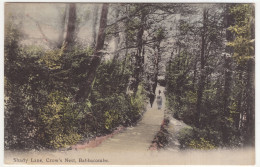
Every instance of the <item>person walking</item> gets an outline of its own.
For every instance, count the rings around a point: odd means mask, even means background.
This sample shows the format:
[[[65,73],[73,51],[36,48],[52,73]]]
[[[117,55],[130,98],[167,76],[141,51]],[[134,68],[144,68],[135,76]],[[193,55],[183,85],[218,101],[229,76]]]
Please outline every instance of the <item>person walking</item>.
[[[161,92],[161,91],[160,89],[159,92],[159,96]]]
[[[156,99],[158,108],[159,111],[162,107],[162,98],[159,94],[159,96],[157,96],[157,101]]]
[[[153,93],[150,93],[150,96],[149,94],[151,109],[155,98],[155,95]]]

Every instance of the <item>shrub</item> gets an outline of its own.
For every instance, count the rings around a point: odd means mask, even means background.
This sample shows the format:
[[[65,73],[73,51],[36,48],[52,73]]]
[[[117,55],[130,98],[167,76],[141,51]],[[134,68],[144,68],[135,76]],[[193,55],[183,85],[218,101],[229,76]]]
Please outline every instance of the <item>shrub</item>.
[[[206,140],[207,135],[205,130],[201,130],[190,127],[189,127],[181,130],[178,135],[178,139],[180,143],[182,149],[204,149],[202,150],[208,149],[212,149],[216,148],[216,147],[213,142],[207,139]]]
[[[194,132],[193,128],[189,127],[187,128],[183,128],[179,133],[177,137],[179,142],[180,142],[180,147],[183,149],[188,147],[189,145],[189,144],[193,138],[194,136]]]
[[[215,147],[211,142],[207,140],[202,137],[200,138],[198,139],[200,140],[191,140],[188,146],[191,148],[198,149],[206,150],[209,149],[215,149]]]
[[[79,141],[79,140],[81,136],[77,134],[77,130],[75,128],[77,124],[79,111],[76,110],[72,101],[71,100],[70,97],[64,96],[66,95],[62,92],[58,91],[53,91],[48,97],[48,101],[45,107],[41,110],[40,111],[40,119],[41,125],[39,133],[39,140],[40,140],[44,143],[46,147],[51,148],[57,148],[64,147],[68,145],[74,144]]]
[[[104,113],[105,119],[105,128],[107,129],[111,129],[119,125],[121,119],[120,116],[121,118],[121,113],[115,110],[109,110]]]
[[[126,94],[127,87],[129,82],[130,72],[126,69],[122,71],[124,67],[121,62],[106,61],[101,64],[97,71],[97,74],[93,88],[90,98],[91,103],[93,104],[91,108],[94,117],[98,123],[98,125],[95,124],[91,125],[97,135],[100,135],[104,133],[110,133],[114,129],[120,125],[126,126],[130,126],[134,124],[140,117],[143,110],[144,104],[145,92],[143,86],[139,85],[136,95]]]

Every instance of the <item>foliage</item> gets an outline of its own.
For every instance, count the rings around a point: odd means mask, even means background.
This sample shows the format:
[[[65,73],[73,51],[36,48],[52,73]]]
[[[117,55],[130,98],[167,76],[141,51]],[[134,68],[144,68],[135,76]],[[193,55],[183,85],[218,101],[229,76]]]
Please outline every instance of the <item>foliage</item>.
[[[229,9],[234,18],[234,24],[228,28],[235,37],[235,38],[227,44],[232,47],[234,52],[233,57],[236,61],[236,68],[238,72],[235,76],[239,80],[236,85],[234,90],[230,113],[232,113],[232,121],[237,125],[241,127],[238,129],[242,139],[242,142],[247,145],[254,145],[255,137],[254,133],[255,125],[254,126],[255,119],[255,115],[254,100],[255,96],[254,79],[255,71],[254,73],[255,59],[255,21],[254,8],[253,4],[238,4]],[[244,118],[239,123],[237,120],[239,114]]]
[[[128,86],[128,81],[130,74],[126,69],[122,75],[121,63],[117,62],[107,61],[101,65],[98,69],[97,74],[91,95],[90,99],[92,104],[93,104],[92,109],[94,113],[98,120],[100,128],[97,133],[108,132],[112,131],[115,128],[120,125],[128,126],[132,125],[140,118],[143,108],[143,103],[145,95],[142,86],[139,86],[137,92],[135,96],[130,94],[125,94]]]
[[[198,149],[204,149],[202,150],[209,149],[213,149],[216,147],[213,145],[208,141],[203,138],[198,139],[200,140],[193,140],[189,143],[189,147],[191,148]]]
[[[51,92],[48,96],[47,104],[42,108],[44,109],[40,109],[39,117],[40,117],[39,138],[40,141],[43,141],[42,145],[43,144],[47,147],[55,148],[66,147],[64,146],[75,144],[79,140],[81,136],[78,134],[76,129],[79,118],[78,116],[80,111],[79,111],[75,108],[75,104],[73,104],[71,98],[67,96],[64,93],[57,91],[54,92]]]
[[[61,49],[47,50],[43,50],[38,47],[24,47],[19,45],[19,33],[15,27],[7,27],[5,47],[5,149],[15,149],[48,148],[55,149],[70,146],[85,138],[109,133],[119,126],[130,126],[136,123],[141,116],[144,109],[145,94],[143,88],[140,84],[136,95],[126,94],[132,69],[128,69],[129,65],[122,62],[114,61],[103,62],[98,69],[90,98],[80,102],[75,101],[75,97],[80,85],[84,83],[89,67],[90,57],[94,51],[91,48],[83,49],[76,47],[71,48],[70,51],[64,50],[64,45]],[[12,37],[17,35],[17,38]]]
[[[235,24],[229,27],[228,30],[230,30],[236,37],[233,41],[229,42],[228,45],[234,48],[234,58],[236,58],[239,62],[247,60],[251,58],[254,54],[254,40],[255,42],[254,35],[254,19],[253,13],[254,7],[250,4],[240,4],[242,5],[237,5],[230,9],[231,14],[234,15],[235,20]]]
[[[206,9],[204,20],[200,24],[181,21],[179,29],[180,35],[176,43],[180,51],[172,57],[167,66],[166,73],[167,105],[174,117],[182,120],[186,123],[196,128],[183,130],[180,134],[179,139],[182,147],[198,149],[210,149],[218,147],[235,147],[249,144],[253,145],[254,127],[253,123],[254,121],[254,88],[253,84],[254,80],[254,15],[253,16],[254,7],[250,4],[237,4],[233,5],[225,5],[221,13],[211,13],[213,9]],[[207,44],[203,47],[201,41],[203,32]],[[196,120],[198,105],[201,105],[200,109],[199,120]],[[202,99],[198,102],[198,91],[202,92]],[[228,17],[230,19],[228,25],[225,21]],[[223,36],[222,31],[226,31],[227,35]],[[184,43],[190,39],[193,43]],[[232,39],[227,36],[230,31]],[[224,38],[227,38],[228,42],[224,43]],[[204,68],[200,67],[203,61]],[[203,59],[200,58],[203,53],[204,55]],[[229,47],[233,48],[230,50],[226,49]],[[195,48],[199,45],[199,49]]]
[[[213,142],[204,138],[199,136],[203,136],[203,132],[199,130],[194,128],[189,127],[181,130],[178,135],[178,139],[181,145],[181,148],[184,149],[199,149],[203,150],[214,149],[217,147],[215,146],[214,146]]]

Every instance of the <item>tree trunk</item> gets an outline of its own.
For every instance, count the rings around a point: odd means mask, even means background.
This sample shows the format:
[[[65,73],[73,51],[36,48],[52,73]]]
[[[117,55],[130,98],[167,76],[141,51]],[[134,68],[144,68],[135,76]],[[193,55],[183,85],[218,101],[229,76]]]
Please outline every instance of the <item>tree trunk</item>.
[[[98,7],[96,4],[93,9],[93,18],[92,22],[93,20],[92,29],[92,33],[93,41],[92,46],[95,47],[96,43],[96,28],[97,24],[98,12]]]
[[[197,57],[195,57],[194,67],[193,71],[194,69],[193,74],[193,85],[192,83],[193,87],[192,85],[194,92],[195,90],[195,86],[197,74]]]
[[[158,81],[159,69],[159,64],[161,60],[160,46],[160,42],[162,41],[158,41],[156,45],[156,48],[157,50],[155,54],[156,54],[155,59],[156,59],[155,62],[155,69],[154,78],[153,91],[154,95],[156,92],[155,92],[157,85]]]
[[[135,81],[133,86],[133,90],[134,94],[136,94],[138,87],[139,83],[141,82],[141,78],[140,78],[143,71],[143,56],[145,55],[142,55],[143,43],[144,24],[145,20],[145,16],[144,12],[141,12],[141,23],[140,28],[137,34],[137,52],[135,58],[136,56],[135,73],[134,71],[135,75],[134,74]]]
[[[246,129],[245,138],[245,144],[248,145],[254,145],[255,135],[255,112],[255,104],[254,99],[255,95],[254,88],[254,61],[252,58],[248,60],[247,65],[247,74],[246,93],[246,114],[245,131]]]
[[[66,24],[66,18],[68,11],[68,5],[66,4],[65,10],[62,16],[61,24],[60,25],[60,29],[61,29],[58,39],[57,47],[60,48],[62,47],[64,40],[64,35]]]
[[[223,101],[223,110],[224,120],[226,120],[226,118],[230,117],[230,108],[231,96],[231,92],[232,74],[231,61],[231,57],[229,57],[225,55],[224,70],[225,70],[224,75],[224,84]],[[228,127],[224,125],[223,126],[223,141],[224,143],[228,143],[228,135],[229,137],[228,131]]]
[[[226,120],[226,118],[230,117],[230,112],[231,94],[232,76],[232,59],[231,55],[233,52],[232,47],[228,46],[225,47],[225,48],[224,63],[224,83],[223,102],[223,110],[224,120]],[[232,24],[232,18],[229,13],[229,10],[230,8],[228,3],[225,7],[224,24],[225,24],[226,32],[226,40],[229,42],[233,40],[232,38],[232,34],[228,29]],[[228,127],[223,124],[223,142],[226,144],[228,144],[228,135],[229,137],[228,131]]]
[[[250,59],[247,62],[247,67],[246,74],[247,72],[246,95],[246,124],[245,122],[246,129],[245,144],[251,146],[255,147],[255,77],[254,79],[255,73],[255,53],[253,52]],[[255,22],[254,17],[255,13],[254,8],[254,4],[253,6],[252,4],[251,9],[252,7],[250,20],[251,34],[251,40],[254,40],[255,38]],[[255,47],[255,45],[252,46]]]
[[[236,98],[237,104],[236,110],[238,113],[237,115],[236,113],[235,120],[235,125],[237,130],[241,130],[242,124],[242,114],[243,116],[242,110],[243,112],[242,108],[242,104],[243,94],[242,84],[241,82],[238,86],[239,90],[239,92]],[[239,81],[242,82],[242,71],[239,71],[238,78]]]
[[[125,46],[126,50],[125,51],[125,55],[122,65],[122,69],[120,81],[122,80],[123,75],[125,71],[126,66],[126,62],[128,58],[128,39],[126,35],[125,40]]]
[[[74,42],[75,38],[76,22],[76,4],[72,3],[69,6],[69,16],[68,20],[67,31],[65,40],[66,48],[69,49],[70,49]]]
[[[206,26],[207,16],[207,12],[206,8],[204,8],[203,13],[203,28],[201,36],[201,47],[200,64],[200,77],[198,89],[197,94],[196,112],[196,123],[195,125],[198,129],[200,126],[200,119],[201,113],[202,107],[201,109],[202,103],[202,101],[205,84],[206,75],[205,70],[205,55],[206,35],[207,28]]]
[[[81,85],[77,95],[76,98],[77,101],[81,101],[85,99],[83,98],[88,98],[92,88],[92,85],[96,75],[96,71],[101,62],[102,54],[101,50],[103,49],[105,38],[105,31],[107,24],[107,20],[108,8],[109,4],[108,3],[104,3],[106,4],[103,4],[102,9],[100,21],[99,31],[98,35],[97,42],[93,57],[90,63],[89,71],[88,71],[86,80],[85,84],[83,84]]]
[[[119,57],[119,53],[115,51],[117,51],[120,40],[119,30],[119,26],[117,23],[115,26],[115,33],[116,31],[115,39],[115,43],[114,52],[115,52],[114,56],[112,60],[113,64],[117,61]],[[118,19],[119,15],[119,11],[117,8],[115,12],[116,17],[116,21]]]
[[[224,115],[227,116],[228,116],[229,112],[230,101],[231,91],[232,73],[231,62],[232,64],[232,59],[230,55],[233,51],[232,52],[232,47],[228,46],[226,46],[225,51],[228,54],[225,54],[224,61],[224,71],[225,69],[224,75],[225,79],[224,84],[224,91],[223,100],[224,104],[223,107]],[[232,34],[228,29],[232,24],[232,18],[229,14],[229,5],[227,4],[225,8],[225,15],[224,20],[226,31],[226,40],[229,42],[233,40],[232,38]]]
[[[125,56],[123,62],[121,75],[121,79],[119,80],[122,80],[123,75],[125,71],[127,61],[128,57],[128,44],[129,46],[128,41],[127,30],[126,26],[127,28],[127,23],[123,23],[126,24],[124,26],[125,28],[124,33],[124,37],[126,38],[123,38],[125,42],[124,43],[126,49],[125,50]],[[128,11],[127,7],[126,6],[126,11]]]

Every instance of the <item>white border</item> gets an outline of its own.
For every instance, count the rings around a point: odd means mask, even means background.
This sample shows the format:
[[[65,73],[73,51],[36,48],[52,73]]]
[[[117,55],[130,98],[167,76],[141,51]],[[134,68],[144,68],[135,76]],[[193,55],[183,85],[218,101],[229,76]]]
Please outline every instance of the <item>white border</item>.
[[[210,0],[165,0],[161,1],[157,0],[108,0],[79,0],[75,1],[69,0],[44,0],[46,1],[38,0],[26,0],[28,1],[20,0],[0,0],[0,54],[0,73],[1,77],[0,82],[0,114],[1,112],[0,119],[1,124],[0,127],[0,166],[6,167],[7,166],[17,167],[24,166],[28,166],[26,165],[4,165],[3,161],[4,159],[4,119],[4,48],[4,3],[7,2],[79,2],[92,3],[90,2],[101,3],[105,2],[114,3],[119,3],[117,2],[126,3],[134,3],[132,2],[141,3],[161,3],[165,2],[174,3],[228,3],[255,3],[256,7],[255,9],[256,13],[255,19],[256,25],[255,29],[256,39],[256,53],[255,55],[256,61],[255,81],[256,79],[255,86],[256,84],[255,91],[256,94],[255,99],[255,110],[256,122],[255,120],[256,126],[255,137],[256,143],[255,147],[256,151],[256,157],[255,155],[256,164],[253,166],[260,166],[260,158],[259,142],[260,138],[259,129],[260,122],[259,117],[259,106],[260,106],[258,102],[260,94],[259,86],[260,84],[260,75],[258,75],[260,70],[260,58],[258,58],[259,52],[259,44],[258,40],[259,38],[259,34],[260,26],[259,28],[260,14],[259,16],[260,9],[259,4],[260,6],[260,0],[214,0],[216,1]],[[57,165],[31,165],[27,165],[33,167],[36,166],[44,167],[45,166],[50,167],[54,166],[57,167]],[[100,165],[87,165],[95,167]],[[159,167],[161,165],[152,165],[155,167]],[[228,165],[222,165],[221,167],[230,166]],[[83,165],[75,165],[78,166],[85,166]],[[164,165],[167,166],[174,166],[172,165]],[[150,166],[148,165],[141,165],[144,166]],[[182,166],[180,165],[173,165],[176,166]],[[65,165],[58,165],[59,166],[63,166]],[[109,165],[112,166],[117,166],[115,165]],[[142,166],[140,165],[134,165],[137,166]],[[186,165],[189,166],[194,166],[192,165]],[[71,165],[66,165],[67,167]],[[206,167],[210,165],[205,165]]]
[[[5,2],[76,2],[81,2],[88,3],[92,2],[97,3],[107,3],[105,2],[114,3],[135,3],[172,3],[254,3],[258,0],[161,0],[163,1],[155,0],[75,0],[77,1],[69,0],[2,0]]]

